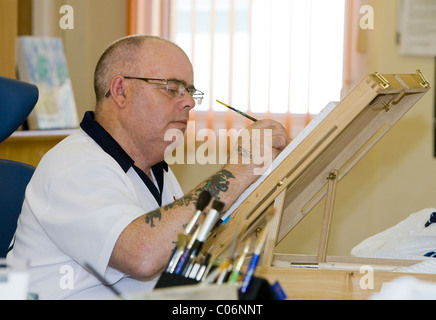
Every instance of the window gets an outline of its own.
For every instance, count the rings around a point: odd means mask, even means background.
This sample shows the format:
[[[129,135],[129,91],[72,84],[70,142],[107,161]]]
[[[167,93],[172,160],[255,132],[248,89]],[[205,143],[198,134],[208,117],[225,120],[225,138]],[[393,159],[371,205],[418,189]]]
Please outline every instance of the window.
[[[246,120],[229,113],[226,108],[216,103],[216,98],[245,112],[253,114],[259,118],[268,117],[286,120],[291,136],[295,136],[307,123],[311,115],[316,114],[331,101],[339,101],[342,87],[344,44],[345,0],[185,0],[170,0],[169,5],[170,9],[161,12],[170,12],[169,25],[169,37],[186,51],[194,65],[195,86],[206,93],[202,104],[194,109],[196,121],[203,117],[207,127],[222,128],[221,121],[227,122],[224,127],[244,127]]]

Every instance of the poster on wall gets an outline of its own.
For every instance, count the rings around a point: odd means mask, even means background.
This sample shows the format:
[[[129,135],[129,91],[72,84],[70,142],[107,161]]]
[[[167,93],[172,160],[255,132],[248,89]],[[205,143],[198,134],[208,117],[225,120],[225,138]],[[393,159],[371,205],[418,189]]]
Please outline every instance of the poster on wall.
[[[18,78],[23,81],[35,84],[39,90],[39,99],[34,109],[28,118],[27,122],[30,130],[47,129],[59,129],[74,128],[78,127],[78,118],[74,96],[66,62],[62,41],[60,38],[24,36],[18,38],[17,45],[17,64]]]
[[[399,3],[399,14],[398,27],[400,35],[400,50],[401,54],[408,55],[428,57],[436,57],[436,0],[401,0]]]

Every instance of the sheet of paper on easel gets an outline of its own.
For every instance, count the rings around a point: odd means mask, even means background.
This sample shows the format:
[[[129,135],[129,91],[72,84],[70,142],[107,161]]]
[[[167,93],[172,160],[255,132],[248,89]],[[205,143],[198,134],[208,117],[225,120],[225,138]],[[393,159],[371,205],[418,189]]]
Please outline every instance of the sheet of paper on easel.
[[[330,102],[291,142],[277,157],[271,164],[271,168],[266,171],[267,173],[271,173],[282,161],[292,153],[295,149],[327,116],[338,104],[338,102]],[[259,177],[259,179],[243,192],[239,198],[235,202],[227,211],[223,217],[224,222],[227,222],[232,212],[256,189],[266,178],[269,174],[264,174]]]
[[[403,55],[412,55],[434,57],[436,56],[436,1],[426,0],[401,0],[400,5],[399,20],[398,27],[400,35],[400,50]]]

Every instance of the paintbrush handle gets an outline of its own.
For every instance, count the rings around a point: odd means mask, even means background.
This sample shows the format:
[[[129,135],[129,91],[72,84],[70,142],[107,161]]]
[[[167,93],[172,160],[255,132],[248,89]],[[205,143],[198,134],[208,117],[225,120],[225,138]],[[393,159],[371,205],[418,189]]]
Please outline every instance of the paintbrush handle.
[[[255,122],[258,120],[245,113],[237,109],[236,109],[233,107],[224,103],[219,100],[215,100],[219,103],[233,111],[251,120]]]
[[[251,260],[248,268],[244,278],[242,288],[241,286],[241,291],[242,293],[246,293],[250,283],[253,277],[254,273],[255,270],[259,260],[260,254],[254,254]]]

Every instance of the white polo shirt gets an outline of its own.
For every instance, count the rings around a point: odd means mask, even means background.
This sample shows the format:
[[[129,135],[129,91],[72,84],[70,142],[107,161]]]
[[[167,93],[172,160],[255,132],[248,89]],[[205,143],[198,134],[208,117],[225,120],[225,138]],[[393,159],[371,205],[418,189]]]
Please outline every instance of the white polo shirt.
[[[122,231],[135,219],[183,196],[182,190],[175,176],[164,162],[155,165],[152,169],[158,187],[141,171],[135,167],[133,161],[118,144],[93,118],[93,112],[87,112],[81,124],[81,128],[62,141],[45,155],[36,170],[28,186],[14,241],[7,257],[7,262],[12,264],[14,259],[27,260],[31,267],[31,275],[30,292],[38,294],[40,299],[101,299],[114,297],[113,293],[100,283],[98,279],[84,268],[86,264],[90,265],[121,293],[126,294],[150,290],[154,287],[156,279],[145,281],[134,280],[108,266],[110,256],[117,240]]]

